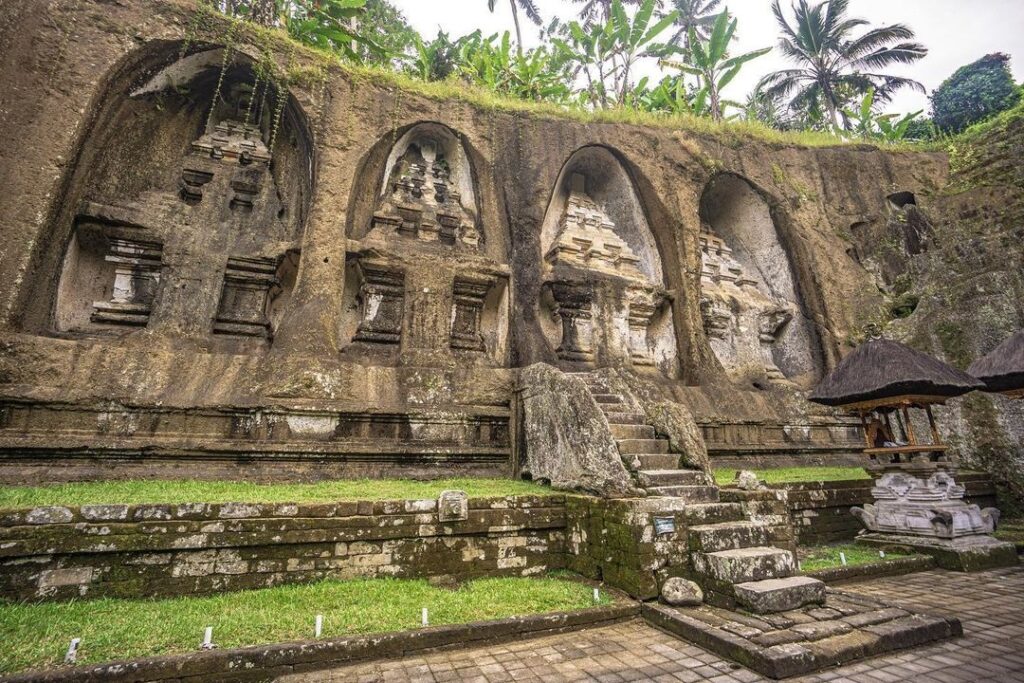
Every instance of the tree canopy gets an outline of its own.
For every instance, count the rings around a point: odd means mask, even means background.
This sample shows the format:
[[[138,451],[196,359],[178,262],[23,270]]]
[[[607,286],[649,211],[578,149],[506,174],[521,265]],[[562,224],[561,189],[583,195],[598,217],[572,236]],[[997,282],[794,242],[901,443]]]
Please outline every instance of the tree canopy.
[[[976,123],[1015,106],[1021,100],[1021,88],[1014,82],[1010,69],[1010,57],[1002,53],[992,53],[959,69],[932,93],[931,99],[934,124],[941,130],[948,133],[957,133]]]

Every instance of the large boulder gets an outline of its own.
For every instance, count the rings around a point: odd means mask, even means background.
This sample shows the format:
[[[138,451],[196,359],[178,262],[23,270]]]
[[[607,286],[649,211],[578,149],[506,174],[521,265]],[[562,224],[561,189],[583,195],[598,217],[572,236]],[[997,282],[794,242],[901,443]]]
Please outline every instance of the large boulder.
[[[521,404],[525,453],[523,473],[538,481],[547,481],[555,488],[581,491],[604,497],[617,497],[641,495],[624,465],[606,418],[583,381],[564,373],[549,365],[538,363],[522,370],[519,379],[519,400]]]

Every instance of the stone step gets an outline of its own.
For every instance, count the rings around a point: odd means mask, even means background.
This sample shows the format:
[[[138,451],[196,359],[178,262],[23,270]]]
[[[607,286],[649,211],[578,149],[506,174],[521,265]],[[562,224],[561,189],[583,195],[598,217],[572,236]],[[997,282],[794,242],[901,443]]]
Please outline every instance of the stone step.
[[[719,491],[717,487],[711,486],[666,486],[662,487],[647,487],[647,493],[651,496],[682,498],[688,503],[709,503],[718,502],[719,498]]]
[[[645,423],[646,417],[642,413],[626,412],[608,409],[611,407],[622,407],[620,406],[601,406],[605,413],[608,421],[610,425],[623,424],[627,424],[636,425]]]
[[[641,424],[610,424],[612,436],[618,439],[652,439],[656,436],[654,428],[652,426]]]
[[[639,462],[639,466],[635,467],[636,471],[670,469],[677,468],[679,463],[679,456],[676,454],[629,454],[625,459],[631,463],[635,461]]]
[[[600,393],[591,393],[597,403],[606,405],[613,404],[619,404],[623,403],[622,397],[616,394]]]
[[[669,452],[669,442],[665,439],[653,438],[655,439],[617,439],[618,448],[621,455],[640,454],[665,454]]]
[[[689,527],[688,532],[689,547],[691,551],[712,552],[769,545],[771,541],[771,530],[767,525],[745,520],[741,521],[693,526]]]
[[[694,570],[715,580],[732,584],[744,583],[791,576],[796,572],[795,558],[790,551],[769,546],[750,547],[705,553],[701,552],[691,553]]]
[[[767,614],[798,609],[809,604],[824,604],[826,596],[826,585],[820,580],[805,576],[790,576],[790,577],[734,584],[734,592],[737,602],[751,611],[760,614]]]
[[[688,525],[710,524],[744,520],[746,516],[742,504],[738,503],[709,503],[688,505],[683,509],[682,513]]]
[[[664,470],[642,470],[637,473],[639,482],[644,486],[699,485],[709,485],[707,474],[699,470],[673,469]]]

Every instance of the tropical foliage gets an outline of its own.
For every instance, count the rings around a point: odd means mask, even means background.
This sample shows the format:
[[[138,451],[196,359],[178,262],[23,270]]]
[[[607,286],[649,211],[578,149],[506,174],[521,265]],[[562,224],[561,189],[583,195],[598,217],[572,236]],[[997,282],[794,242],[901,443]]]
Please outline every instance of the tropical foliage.
[[[757,50],[733,57],[727,55],[737,27],[737,19],[731,19],[727,12],[723,11],[716,19],[709,37],[705,41],[699,37],[695,27],[690,27],[689,47],[684,49],[684,53],[690,57],[690,63],[667,60],[663,62],[697,78],[698,98],[701,102],[707,100],[708,113],[716,121],[722,120],[725,103],[722,99],[722,91],[737,75],[744,64],[771,51],[770,47]],[[740,108],[738,103],[727,103]]]
[[[735,92],[737,77],[747,64],[772,50],[768,47],[736,54],[738,23],[719,0],[574,0],[577,15],[567,20],[554,17],[540,31],[542,46],[530,49],[523,39],[521,17],[540,27],[545,3],[535,0],[486,0],[490,12],[511,10],[511,30],[487,35],[479,30],[457,37],[441,30],[431,39],[418,34],[389,0],[199,0],[230,15],[286,31],[292,38],[349,60],[399,72],[418,80],[463,83],[499,96],[577,110],[637,111],[706,117],[715,121],[741,118],[780,130],[814,130],[848,139],[891,141],[934,138],[937,129],[953,132],[1019,101],[1021,93],[1009,73],[1007,56],[996,53],[961,69],[933,94],[934,123],[917,112],[903,116],[881,111],[901,88],[924,89],[916,81],[889,72],[892,66],[914,63],[928,53],[907,25],[877,25],[849,16],[850,0],[793,0],[787,9],[777,0],[771,6],[781,35],[776,49],[793,62],[792,67],[767,75],[746,97]]]
[[[919,43],[911,42],[915,35],[909,27],[899,24],[873,28],[857,33],[868,26],[868,21],[847,16],[850,0],[828,0],[812,5],[806,0],[799,0],[793,5],[794,21],[789,21],[778,0],[774,0],[772,9],[782,34],[777,47],[797,66],[770,74],[759,86],[768,97],[788,98],[791,109],[811,112],[813,117],[824,114],[832,127],[840,126],[840,116],[844,108],[874,88],[874,101],[882,103],[889,101],[898,89],[909,87],[924,92],[923,86],[915,80],[884,73],[888,66],[915,62],[927,55],[927,49]]]
[[[954,133],[959,132],[974,124],[1015,106],[1021,98],[1021,90],[1014,81],[1009,67],[1010,57],[1001,53],[993,53],[959,69],[936,89],[931,96],[934,123],[941,130]]]

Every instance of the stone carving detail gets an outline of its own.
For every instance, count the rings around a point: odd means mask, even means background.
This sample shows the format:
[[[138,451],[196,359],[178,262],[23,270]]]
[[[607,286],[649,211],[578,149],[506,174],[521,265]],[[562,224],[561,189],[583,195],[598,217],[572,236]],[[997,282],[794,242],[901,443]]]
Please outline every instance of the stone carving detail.
[[[871,491],[876,503],[850,509],[870,531],[876,531],[948,539],[994,532],[1000,513],[994,508],[981,509],[976,505],[968,505],[964,500],[965,490],[948,472],[939,470],[926,480],[904,472],[887,472],[879,478]]]
[[[702,258],[702,295],[700,303],[705,332],[718,358],[727,368],[735,370],[746,366],[763,370],[769,379],[782,381],[786,379],[773,358],[773,352],[787,326],[793,319],[795,311],[792,303],[775,299],[766,293],[766,288],[748,274],[744,268],[734,257],[731,248],[705,225],[700,235]]]
[[[254,125],[232,120],[224,120],[214,126],[213,130],[203,135],[191,145],[193,154],[227,162],[236,162],[244,166],[255,164],[266,167],[272,158],[270,152],[262,140],[262,134],[259,128]]]
[[[565,264],[606,273],[626,276],[632,279],[645,279],[638,266],[640,260],[625,241],[616,234],[615,225],[604,210],[595,203],[586,193],[584,175],[573,174],[565,212],[558,237],[545,258],[552,265]]]
[[[555,302],[554,315],[561,321],[562,333],[561,343],[556,350],[558,357],[564,360],[584,362],[593,361],[593,292],[587,285],[557,282],[551,284],[551,292]]]
[[[227,262],[222,292],[214,327],[214,333],[248,336],[269,336],[270,324],[267,314],[267,303],[272,290],[280,285],[276,274],[279,262],[277,258],[254,258],[230,257]]]
[[[405,285],[404,273],[382,266],[360,262],[359,271],[362,281],[359,294],[361,304],[361,319],[354,340],[358,341],[391,344],[396,344],[400,341],[404,315]]]
[[[160,281],[162,245],[154,242],[111,238],[109,242],[108,251],[103,260],[115,264],[113,289],[110,301],[94,302],[91,320],[98,323],[145,326],[148,322],[153,300]]]
[[[461,192],[452,181],[449,165],[437,142],[428,138],[421,138],[409,146],[396,164],[389,181],[390,194],[382,199],[373,217],[372,229],[380,229],[427,241],[452,245],[459,244],[475,248],[480,244],[480,237],[473,214],[461,205]]]
[[[492,281],[463,278],[456,278],[454,282],[450,342],[451,348],[476,351],[485,351],[484,337],[481,331],[481,321],[486,297],[492,285]]]
[[[438,517],[440,522],[464,521],[468,519],[468,496],[465,491],[457,490],[446,490],[441,492],[438,501]]]
[[[664,295],[651,289],[632,288],[628,294],[629,303],[628,316],[629,338],[629,348],[631,360],[634,365],[652,366],[654,361],[651,349],[648,342],[648,331],[654,316],[664,301]]]

